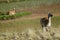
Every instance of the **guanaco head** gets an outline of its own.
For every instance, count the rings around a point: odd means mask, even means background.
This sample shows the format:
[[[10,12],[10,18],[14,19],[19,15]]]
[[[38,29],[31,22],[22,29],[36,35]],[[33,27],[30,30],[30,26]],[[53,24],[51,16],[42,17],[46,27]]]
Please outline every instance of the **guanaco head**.
[[[50,17],[53,17],[53,13],[52,15],[49,11],[48,15],[48,19]]]
[[[13,8],[14,11],[16,8]]]

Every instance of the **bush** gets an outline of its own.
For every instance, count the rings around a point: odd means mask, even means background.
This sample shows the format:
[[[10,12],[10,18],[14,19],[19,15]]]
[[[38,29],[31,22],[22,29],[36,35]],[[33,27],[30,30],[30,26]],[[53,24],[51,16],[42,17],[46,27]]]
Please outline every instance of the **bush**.
[[[32,13],[30,12],[20,12],[22,13],[17,13],[14,15],[2,15],[0,16],[0,20],[5,20],[12,19],[24,16],[29,15]]]
[[[18,13],[13,16],[17,17],[21,17],[24,16],[29,15],[32,13],[30,12],[20,12],[22,13]]]

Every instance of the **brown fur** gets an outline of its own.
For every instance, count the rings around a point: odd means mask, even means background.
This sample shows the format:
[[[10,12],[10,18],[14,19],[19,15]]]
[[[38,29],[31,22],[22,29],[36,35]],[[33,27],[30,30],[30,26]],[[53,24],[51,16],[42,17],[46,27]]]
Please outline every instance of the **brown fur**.
[[[15,7],[14,9],[7,12],[7,15],[14,15],[16,12]]]
[[[48,14],[48,18],[43,17],[45,18],[41,18],[40,22],[43,29],[43,31],[48,31],[49,30],[48,27],[51,26],[51,21],[50,17],[54,16],[49,12]]]
[[[49,21],[48,18],[42,18],[40,21],[42,26],[45,26],[46,27]]]

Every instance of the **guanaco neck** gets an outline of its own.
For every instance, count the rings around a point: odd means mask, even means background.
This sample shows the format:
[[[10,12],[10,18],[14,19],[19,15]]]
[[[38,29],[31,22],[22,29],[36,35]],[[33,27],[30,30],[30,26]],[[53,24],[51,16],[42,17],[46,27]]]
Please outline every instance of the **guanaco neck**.
[[[48,21],[48,26],[51,26],[51,17],[48,17],[49,23]]]

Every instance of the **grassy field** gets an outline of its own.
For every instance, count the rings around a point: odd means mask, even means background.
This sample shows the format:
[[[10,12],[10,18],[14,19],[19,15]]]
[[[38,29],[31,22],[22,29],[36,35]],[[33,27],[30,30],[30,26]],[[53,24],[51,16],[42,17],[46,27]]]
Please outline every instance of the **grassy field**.
[[[38,6],[43,4],[47,5],[58,4],[60,3],[60,0],[34,0],[36,1],[32,0],[27,1],[18,2],[6,3],[0,3],[0,11],[4,13],[7,13],[5,12],[11,9],[16,8],[18,10],[24,8],[29,8]]]
[[[30,28],[35,29],[41,29],[40,22],[40,18],[35,18],[37,19],[23,19],[19,20],[21,19],[16,20],[14,19],[10,21],[0,21],[0,29],[1,27],[0,32],[4,32],[8,30],[8,31],[12,32],[16,31],[17,32],[21,32],[22,31]],[[53,17],[52,20],[52,27],[58,28],[60,26],[60,22],[58,21],[60,21],[60,17]]]
[[[4,13],[3,14],[7,13],[7,11],[9,11],[11,9],[16,8],[17,13],[18,13],[20,13],[21,13],[22,16],[24,17],[17,18],[12,20],[0,20],[0,40],[60,40],[60,30],[59,32],[60,28],[60,0],[24,0],[26,1],[16,2],[4,3],[0,3],[0,13]],[[50,12],[54,15],[52,19],[52,23],[51,32],[49,32],[43,33],[42,30],[40,23],[40,18],[44,16],[47,16],[45,15],[49,12]],[[22,15],[26,15],[27,14],[23,14],[21,12],[23,11],[24,12],[28,11],[26,12],[31,12],[32,14],[33,15],[24,16]],[[18,16],[20,15],[18,14]],[[55,4],[56,4],[56,5],[55,6]],[[38,16],[40,17],[37,17]],[[17,15],[16,15],[16,16],[17,16]]]
[[[36,1],[32,0],[28,0],[30,1],[27,0],[26,1],[18,2],[5,3],[0,3],[0,12],[5,13],[9,10],[13,8],[16,8],[17,11],[18,9],[20,13],[20,9],[21,10],[25,8],[33,8],[41,5],[45,5],[44,4],[48,6],[48,5],[59,4],[60,2],[60,0],[34,0]],[[0,29],[1,27],[0,31],[4,32],[5,31],[7,30],[12,31],[10,30],[16,31],[14,30],[19,31],[21,30],[26,28],[25,27],[29,28],[29,27],[33,28],[32,27],[38,28],[36,29],[40,28],[40,22],[39,24],[40,19],[39,18],[37,19],[29,20],[25,20],[19,21],[21,20],[16,21],[14,18],[14,20],[9,22],[1,21],[0,22]],[[45,13],[46,12],[48,11],[46,10],[50,10],[51,11],[52,10],[54,12],[60,12],[59,10],[60,10],[59,8],[55,8],[55,7],[50,9],[48,8],[45,9],[43,6],[42,10],[40,7],[41,10],[39,10]],[[53,21],[53,24],[52,24],[55,28],[57,26],[58,28],[60,21],[59,23],[60,18],[58,17],[55,18],[55,16],[52,21]],[[36,10],[37,11],[40,9]],[[40,13],[42,12],[38,12]],[[34,10],[35,10],[35,9],[34,8]],[[41,14],[39,14],[39,15],[40,15]],[[56,19],[57,19],[57,20],[56,21]],[[58,21],[58,22],[57,23],[57,21]],[[55,22],[56,22],[56,23],[55,24]],[[56,26],[56,24],[57,24],[57,25]],[[21,28],[20,29],[20,27],[21,27]],[[44,11],[45,11],[45,12],[44,12]]]

